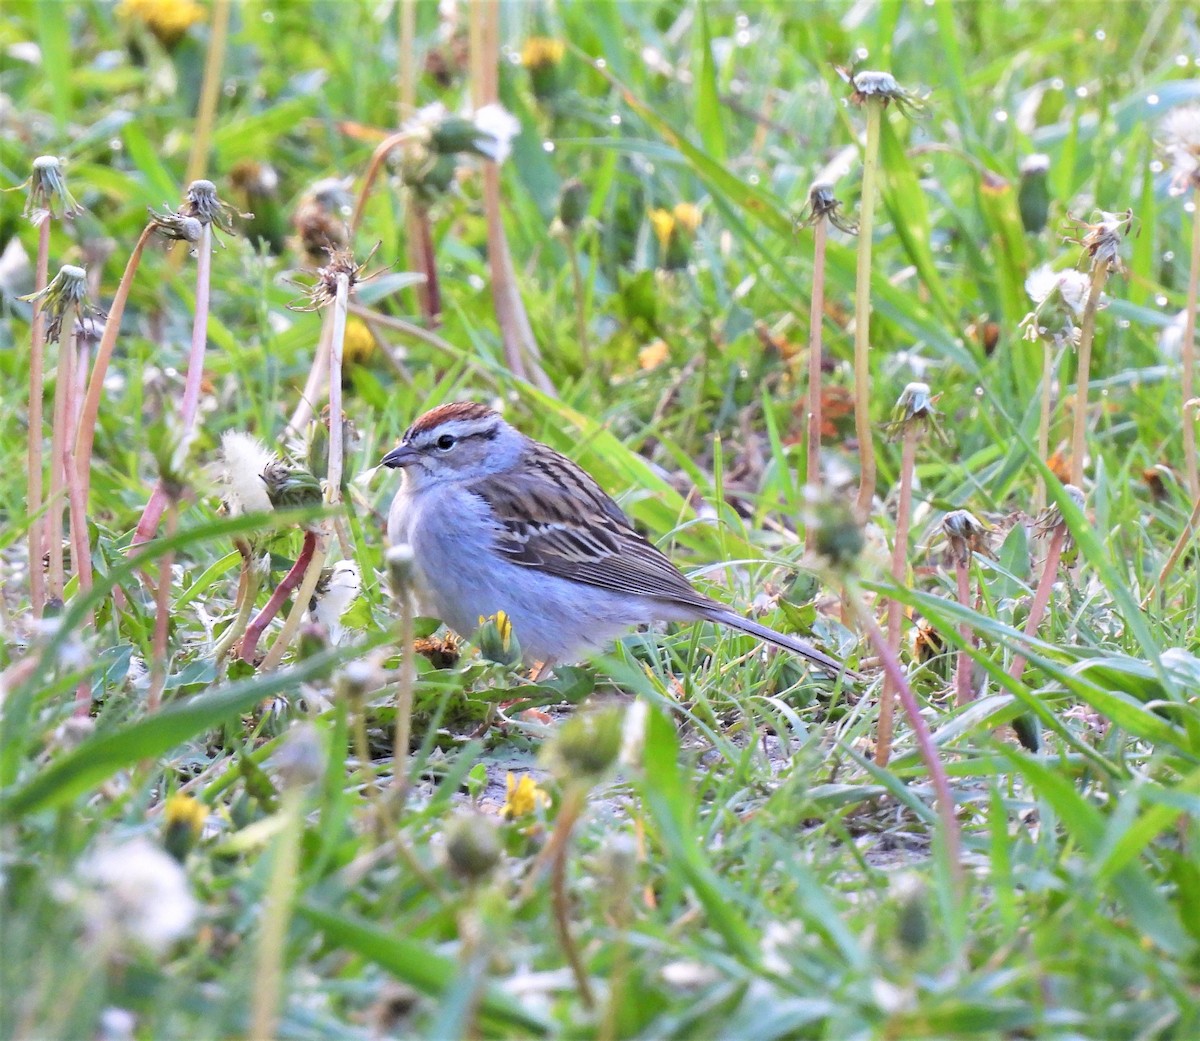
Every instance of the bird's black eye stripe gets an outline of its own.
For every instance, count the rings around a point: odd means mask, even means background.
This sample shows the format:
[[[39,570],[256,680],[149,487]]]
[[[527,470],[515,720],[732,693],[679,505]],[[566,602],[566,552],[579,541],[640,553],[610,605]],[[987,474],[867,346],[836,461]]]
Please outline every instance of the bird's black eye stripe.
[[[449,434],[443,434],[436,440],[436,446],[443,451],[447,451],[453,447],[456,442],[455,437]]]

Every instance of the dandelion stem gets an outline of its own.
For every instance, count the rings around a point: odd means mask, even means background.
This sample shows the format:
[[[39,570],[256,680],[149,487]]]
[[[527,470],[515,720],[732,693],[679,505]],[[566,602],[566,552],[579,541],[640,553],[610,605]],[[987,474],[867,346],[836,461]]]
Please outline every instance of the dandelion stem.
[[[1096,318],[1103,288],[1108,276],[1109,260],[1098,258],[1092,267],[1091,282],[1081,321],[1078,355],[1078,370],[1074,412],[1070,479],[1069,483],[1081,488],[1083,484],[1083,472],[1086,447],[1086,426],[1087,422],[1091,351],[1096,325]]]
[[[152,671],[146,710],[154,713],[159,707],[166,680],[168,661],[168,641],[170,617],[170,597],[171,579],[174,560],[174,551],[167,551],[160,560],[158,581],[156,593],[156,610],[153,640],[153,652]],[[178,500],[170,499],[166,513],[166,533],[168,539],[175,534],[178,520]]]
[[[1042,571],[1024,630],[1025,637],[1031,638],[1035,635],[1048,604],[1053,586],[1056,579],[1067,532],[1066,524],[1062,524],[1056,527],[1052,533]],[[1023,654],[1018,654],[1013,662],[1010,674],[1013,680],[1020,681],[1027,662]]]
[[[336,275],[336,289],[332,312],[332,326],[330,339],[328,392],[329,404],[329,442],[326,497],[329,503],[335,505],[340,503],[344,460],[344,444],[342,394],[343,353],[349,294],[349,275],[343,272]]]
[[[957,885],[961,886],[963,877],[961,839],[954,801],[945,769],[940,759],[930,731],[922,716],[915,696],[908,683],[898,658],[869,611],[863,603],[857,590],[850,587],[847,591],[852,608],[882,662],[885,672],[895,686],[912,728],[916,744],[930,776],[936,794],[938,814],[941,820],[950,872]]]
[[[582,364],[585,370],[590,369],[591,357],[588,329],[586,298],[586,289],[573,235],[566,242],[570,265],[576,317],[577,338]]]
[[[427,321],[434,327],[440,324],[442,307],[436,253],[432,232],[432,223],[428,209],[420,204],[412,204],[411,209],[410,231],[414,237],[414,250],[418,264],[418,270],[425,276],[425,280],[418,288],[423,312]]]
[[[883,106],[879,100],[870,100],[866,105],[866,136],[863,159],[862,190],[860,208],[856,279],[854,377],[855,381],[855,424],[860,456],[860,486],[856,505],[860,518],[866,518],[870,513],[875,491],[876,469],[870,417],[870,370],[869,366],[870,334],[872,245],[877,173]]]
[[[351,234],[357,232],[362,220],[366,203],[380,168],[392,150],[412,137],[412,132],[408,130],[400,130],[384,139],[375,149],[366,169],[363,182],[356,200],[350,223]]]
[[[235,602],[235,617],[214,648],[214,660],[218,670],[222,670],[225,657],[246,628],[261,582],[251,546],[246,540],[238,538],[234,543],[242,559],[237,594]]]
[[[1192,242],[1184,333],[1181,348],[1182,372],[1182,394],[1185,410],[1183,425],[1183,438],[1186,479],[1190,495],[1196,500],[1200,500],[1200,470],[1198,466],[1195,424],[1186,413],[1187,404],[1195,395],[1195,370],[1198,297],[1200,293],[1200,184],[1196,185],[1194,193],[1195,208],[1192,217]]]
[[[971,685],[972,663],[967,647],[973,646],[973,635],[970,625],[965,622],[960,625],[960,633],[965,645],[958,651],[956,670],[956,706],[962,707],[974,699]],[[959,554],[955,562],[957,594],[959,603],[964,608],[970,608],[969,574],[970,570],[970,552]]]
[[[408,765],[415,678],[414,643],[414,611],[410,592],[406,589],[399,594],[399,635],[401,659],[396,699],[396,717],[394,734],[393,765],[393,777],[392,781],[397,812],[403,812],[402,801],[406,794],[409,780]]]
[[[182,437],[185,444],[194,430],[198,409],[202,383],[204,359],[207,343],[207,326],[209,309],[211,276],[212,224],[204,222],[197,248],[197,262],[195,304],[192,339],[181,409]],[[167,494],[161,479],[157,484],[145,508],[132,540],[132,546],[136,546],[154,537],[167,502]]]
[[[902,455],[896,525],[891,565],[893,582],[898,586],[904,586],[907,574],[908,536],[912,497],[912,485],[916,445],[920,432],[919,423],[906,422],[903,429]],[[889,676],[885,675],[881,693],[875,761],[880,766],[886,766],[890,758],[894,729],[895,688]],[[901,638],[902,606],[898,600],[890,599],[888,605],[888,642],[898,660]]]
[[[43,491],[44,388],[45,364],[45,323],[44,302],[40,295],[48,284],[48,272],[51,216],[48,212],[43,215],[39,228],[38,249],[36,262],[31,342],[27,483],[28,513],[31,519],[28,535],[31,603],[35,618],[43,617],[46,596],[46,585],[43,567],[46,537],[46,518],[41,514]]]
[[[1056,359],[1052,345],[1043,343],[1043,358],[1037,450],[1039,459],[1045,462],[1049,459],[1049,436],[1053,386]],[[1047,491],[1044,477],[1039,469],[1037,476],[1034,503],[1034,515],[1045,508]]]
[[[808,435],[806,483],[819,494],[822,483],[820,455],[822,422],[822,366],[826,239],[828,222],[825,216],[817,215],[813,225],[814,237],[814,257],[810,312],[808,387]],[[814,553],[817,533],[815,524],[806,527],[806,552]]]
[[[118,335],[123,313],[144,248],[154,231],[154,223],[149,223],[143,230],[130,256],[108,312],[100,342],[97,349],[81,412],[75,443],[75,462],[82,480],[84,500],[86,504],[90,488],[91,462],[101,398],[106,376]]]
[[[329,537],[327,533],[319,533],[303,578],[281,632],[266,654],[260,667],[261,671],[270,671],[278,666],[285,652],[298,631],[305,612],[307,611],[320,576],[328,551]]]
[[[332,333],[332,312],[326,311],[324,315],[317,345],[304,389],[286,429],[286,435],[300,436],[313,417],[327,381],[330,345],[330,337]]]
[[[1178,562],[1189,543],[1200,528],[1200,497],[1198,497],[1191,513],[1159,574],[1142,601],[1141,606],[1143,611],[1152,599],[1156,591],[1162,589],[1167,578]]]
[[[49,569],[49,595],[60,602],[64,599],[65,573],[63,546],[63,513],[66,502],[66,466],[69,460],[68,446],[70,433],[70,400],[74,383],[74,363],[78,305],[71,303],[63,311],[61,327],[66,335],[60,337],[53,404],[53,421],[50,466],[48,531]]]
[[[257,645],[265,628],[278,613],[287,598],[300,583],[315,552],[317,541],[317,533],[306,530],[300,554],[287,574],[273,592],[267,603],[246,629],[240,656],[245,661],[253,663],[257,652]]]
[[[287,932],[299,877],[300,848],[303,830],[305,793],[303,788],[289,786],[284,793],[281,813],[284,823],[276,842],[269,884],[266,889],[260,930],[255,981],[252,1003],[250,1037],[268,1039],[276,1036],[282,994]]]
[[[570,911],[566,887],[566,872],[571,833],[579,817],[586,799],[586,789],[577,784],[566,797],[557,822],[553,842],[554,851],[551,860],[551,892],[556,928],[561,946],[575,978],[580,998],[585,1008],[589,1010],[594,1007],[595,1001],[580,954],[570,929]]]

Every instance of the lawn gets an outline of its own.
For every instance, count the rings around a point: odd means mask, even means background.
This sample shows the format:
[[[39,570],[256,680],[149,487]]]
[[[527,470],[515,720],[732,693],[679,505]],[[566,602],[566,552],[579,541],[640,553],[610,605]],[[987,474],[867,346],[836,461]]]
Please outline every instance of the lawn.
[[[1200,1036],[1200,516],[1194,338],[1200,246],[1200,24],[1187,3],[727,3],[722,0],[379,0],[8,0],[0,29],[0,259],[0,670],[0,1032],[4,1038],[113,1039],[468,1037],[1190,1039]],[[415,612],[413,561],[384,537],[399,474],[378,464],[419,414],[456,399],[481,402],[586,469],[700,590],[847,663],[837,679],[751,637],[706,623],[635,629],[591,660],[532,669],[501,614],[460,635]]]

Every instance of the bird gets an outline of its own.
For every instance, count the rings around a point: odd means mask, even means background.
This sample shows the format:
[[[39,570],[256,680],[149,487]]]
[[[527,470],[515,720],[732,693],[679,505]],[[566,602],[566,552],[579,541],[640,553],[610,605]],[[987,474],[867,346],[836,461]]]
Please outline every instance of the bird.
[[[697,590],[660,550],[641,535],[618,505],[583,468],[565,456],[520,432],[492,408],[468,400],[437,406],[416,419],[379,465],[402,470],[402,482],[389,510],[387,532],[389,544],[411,546],[416,603],[422,614],[439,619],[460,635],[469,637],[486,617],[506,612],[527,661],[549,665],[579,661],[597,652],[633,626],[655,622],[715,622],[790,651],[830,675],[860,678],[842,662],[793,636],[777,632]]]

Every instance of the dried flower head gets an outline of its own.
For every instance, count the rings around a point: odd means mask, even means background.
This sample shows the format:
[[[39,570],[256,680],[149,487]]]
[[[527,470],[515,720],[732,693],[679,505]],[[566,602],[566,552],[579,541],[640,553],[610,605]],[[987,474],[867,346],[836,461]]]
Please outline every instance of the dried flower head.
[[[1122,213],[1098,211],[1099,219],[1091,223],[1068,217],[1069,222],[1083,233],[1078,237],[1068,236],[1063,240],[1081,245],[1092,259],[1093,268],[1103,266],[1122,274],[1124,269],[1119,253],[1121,240],[1129,234],[1135,219],[1130,209]]]
[[[79,867],[79,883],[66,889],[83,910],[89,935],[106,947],[132,942],[155,954],[162,955],[189,931],[197,911],[197,904],[191,893],[185,873],[176,860],[146,838],[136,838],[122,844],[104,847],[88,857]]]
[[[38,302],[48,315],[45,333],[48,342],[58,342],[61,338],[64,317],[69,311],[72,316],[72,329],[74,329],[74,321],[81,311],[88,309],[86,297],[86,272],[84,268],[73,265],[64,265],[46,287],[40,291],[20,297],[22,300]]]
[[[1171,177],[1169,190],[1172,195],[1181,195],[1191,190],[1200,188],[1200,105],[1195,104],[1175,108],[1166,115],[1161,125],[1166,152],[1171,162]]]
[[[299,200],[292,218],[292,226],[296,234],[296,243],[299,249],[311,263],[318,263],[327,256],[329,251],[344,248],[349,242],[347,223],[352,215],[354,202],[350,189],[352,179],[332,177],[323,179],[313,184]]]
[[[990,529],[968,510],[955,510],[947,513],[942,522],[942,532],[947,542],[951,559],[955,563],[970,563],[972,556],[976,553],[989,557],[993,556],[990,544]]]
[[[1048,536],[1060,529],[1066,530],[1066,522],[1057,504],[1051,504],[1041,511],[1035,519],[1033,529],[1036,536],[1043,537]],[[1073,503],[1082,510],[1087,502],[1084,494],[1076,485],[1066,484],[1062,487]],[[1068,552],[1074,545],[1068,531],[1064,547],[1064,553]]]
[[[894,439],[902,435],[906,429],[915,426],[919,433],[930,431],[938,432],[936,405],[936,398],[932,396],[928,384],[921,382],[911,382],[905,386],[894,407],[891,418],[887,426],[889,437]]]
[[[153,227],[158,234],[169,241],[185,241],[191,243],[197,243],[202,236],[203,224],[197,217],[184,215],[178,212],[170,212],[160,213],[152,209],[148,209]]]
[[[819,180],[811,186],[806,204],[797,221],[798,227],[809,227],[824,219],[843,232],[856,235],[858,228],[857,223],[841,213],[842,203],[835,197],[832,184]]]
[[[308,306],[293,306],[297,310],[310,311],[319,309],[337,299],[339,282],[344,278],[347,284],[347,296],[353,295],[360,283],[374,277],[378,272],[365,276],[365,269],[381,245],[378,241],[361,264],[356,263],[351,249],[328,249],[329,262],[317,270],[315,283],[308,289]]]
[[[222,479],[230,514],[271,512],[274,508],[265,483],[265,474],[276,462],[274,455],[254,436],[237,431],[227,431],[222,436],[221,455],[223,464]]]
[[[882,71],[866,71],[854,72],[842,66],[835,66],[839,74],[853,89],[848,101],[858,107],[874,102],[886,107],[892,103],[906,116],[911,118],[922,111],[927,94],[920,94],[903,88],[890,73]]]
[[[184,201],[178,211],[181,215],[198,219],[202,224],[211,225],[228,234],[234,234],[233,216],[248,218],[253,214],[239,213],[235,208],[218,197],[216,186],[210,180],[200,179],[189,184]]]
[[[82,209],[67,188],[63,167],[65,161],[57,157],[45,155],[34,160],[30,177],[20,187],[28,188],[28,195],[23,213],[36,227],[49,217],[58,217],[56,202],[62,206],[61,217],[73,217]]]
[[[573,178],[564,183],[560,191],[556,216],[550,232],[557,236],[569,235],[581,229],[585,223],[589,198],[589,192],[585,184],[577,178]]]

